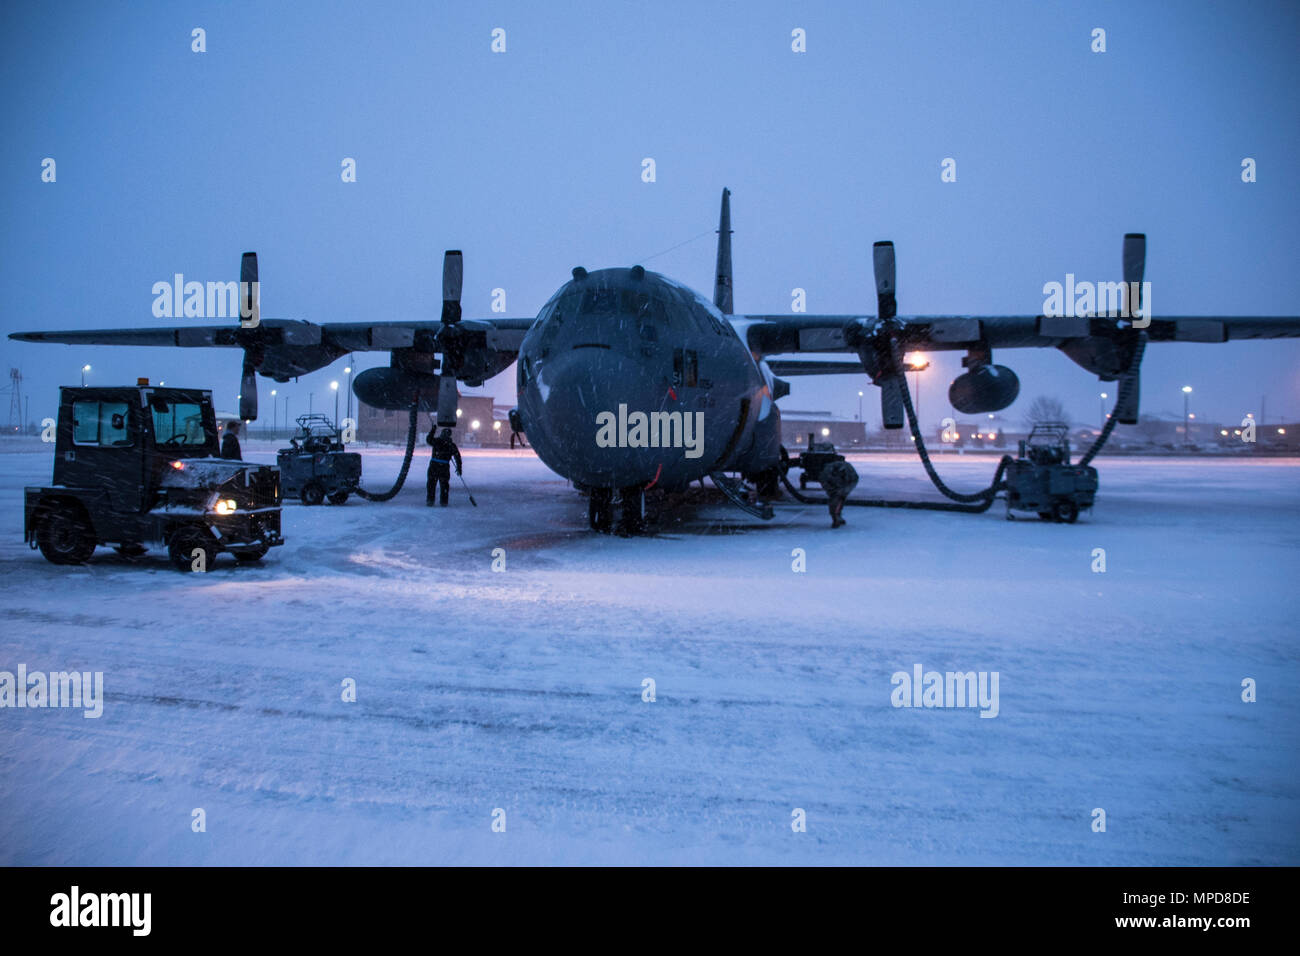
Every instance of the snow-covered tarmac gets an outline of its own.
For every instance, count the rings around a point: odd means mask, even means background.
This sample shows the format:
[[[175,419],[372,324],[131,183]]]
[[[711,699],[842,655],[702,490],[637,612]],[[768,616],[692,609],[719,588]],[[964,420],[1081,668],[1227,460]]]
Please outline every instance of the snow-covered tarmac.
[[[848,527],[831,532],[825,508],[784,503],[766,524],[715,501],[689,501],[644,539],[589,534],[584,501],[528,453],[467,452],[464,472],[481,507],[471,508],[457,485],[450,510],[423,507],[425,454],[394,502],[285,509],[286,543],[257,567],[239,567],[226,555],[207,576],[176,573],[160,551],[132,563],[103,548],[88,567],[55,568],[22,543],[22,486],[49,482],[50,445],[0,442],[1,671],[103,671],[106,702],[99,720],[70,709],[0,709],[0,864],[595,863],[1160,864],[1300,863],[1300,656],[1297,647],[1300,460],[1102,459],[1099,506],[1074,526],[1004,519],[1000,504],[983,516],[852,508]],[[975,709],[894,708],[892,673],[925,670],[999,672],[999,715],[988,720]],[[859,494],[917,497],[931,491],[914,457],[861,456]],[[986,484],[995,461],[941,460],[939,469],[958,488]],[[394,450],[365,450],[366,486],[385,488],[400,462]],[[273,462],[273,445],[250,443],[248,458]],[[1242,702],[1242,679],[1257,681],[1258,703]],[[807,832],[791,831],[794,808],[806,811]],[[1106,810],[1106,832],[1093,832],[1093,808]],[[795,548],[806,552],[806,573],[791,571]],[[356,680],[356,703],[341,700],[346,678]],[[1106,573],[1093,572],[1095,548],[1105,548]],[[194,809],[204,810],[207,832],[192,832]],[[492,831],[495,809],[505,810],[506,833]],[[655,681],[655,702],[642,701],[644,679]],[[504,549],[505,571],[492,571],[494,548]]]

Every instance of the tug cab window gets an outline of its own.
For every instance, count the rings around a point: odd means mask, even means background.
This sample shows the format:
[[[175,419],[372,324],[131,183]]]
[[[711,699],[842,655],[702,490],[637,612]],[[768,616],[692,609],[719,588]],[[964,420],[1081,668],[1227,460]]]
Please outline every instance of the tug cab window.
[[[113,447],[129,446],[133,443],[129,430],[129,406],[124,402],[77,401],[73,403],[74,433],[73,444]]]
[[[198,404],[183,402],[170,402],[156,397],[151,400],[150,405],[153,421],[154,439],[157,444],[170,447],[187,446],[193,447],[206,445],[206,436],[202,420],[202,411]]]

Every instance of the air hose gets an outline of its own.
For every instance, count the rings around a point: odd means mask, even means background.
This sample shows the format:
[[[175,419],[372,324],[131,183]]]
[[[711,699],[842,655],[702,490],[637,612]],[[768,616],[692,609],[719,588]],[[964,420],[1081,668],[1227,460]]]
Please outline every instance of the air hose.
[[[1004,476],[1007,469],[1015,460],[1005,454],[1000,460],[991,484],[981,491],[969,494],[953,491],[941,480],[930,459],[916,417],[905,375],[900,373],[898,377],[901,395],[915,446],[928,476],[936,488],[954,503],[873,499],[846,499],[845,504],[851,506],[895,508],[946,511],[964,513],[983,513],[991,507],[999,491],[1005,490]],[[1136,373],[1143,355],[1147,339],[1143,332],[1138,336],[1133,353],[1117,393],[1115,409],[1121,408],[1138,379]],[[1077,464],[1086,467],[1103,448],[1117,422],[1116,416],[1113,412],[1095,441]],[[782,469],[781,478],[786,488],[797,501],[809,504],[829,504],[829,499],[808,497],[796,490],[790,482],[786,471]]]
[[[1147,343],[1147,334],[1141,331],[1138,336],[1132,357],[1117,391],[1115,407],[1116,411],[1121,407],[1138,381],[1137,371]],[[1117,421],[1116,415],[1112,412],[1093,444],[1078,462],[1086,467],[1106,443]]]
[[[381,493],[372,493],[358,487],[355,492],[361,497],[369,501],[382,502],[387,501],[396,496],[403,486],[408,473],[413,454],[417,432],[419,401],[412,404],[409,414],[409,425],[405,455],[395,483],[388,491]]]

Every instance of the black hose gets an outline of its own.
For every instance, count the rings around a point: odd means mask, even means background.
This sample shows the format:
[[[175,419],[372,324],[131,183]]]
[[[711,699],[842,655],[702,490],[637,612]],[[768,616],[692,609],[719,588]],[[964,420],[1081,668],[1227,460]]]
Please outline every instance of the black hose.
[[[1132,357],[1117,391],[1114,409],[1093,444],[1081,458],[1079,464],[1086,467],[1105,444],[1117,422],[1116,412],[1127,398],[1129,393],[1138,381],[1137,372],[1147,341],[1146,332],[1141,332],[1138,337]]]
[[[418,400],[410,407],[410,413],[406,452],[400,470],[395,483],[388,491],[381,493],[371,493],[359,487],[355,490],[359,496],[369,501],[382,502],[387,501],[395,497],[404,485],[412,458],[417,433],[419,404]]]

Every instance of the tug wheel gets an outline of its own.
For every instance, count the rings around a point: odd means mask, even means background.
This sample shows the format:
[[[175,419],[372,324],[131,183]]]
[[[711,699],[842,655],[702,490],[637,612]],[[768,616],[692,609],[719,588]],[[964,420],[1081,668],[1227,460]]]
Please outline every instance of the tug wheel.
[[[1065,523],[1073,523],[1077,520],[1079,511],[1078,506],[1072,501],[1064,500],[1057,503],[1055,507],[1055,516],[1058,521]]]
[[[93,532],[83,517],[74,510],[67,509],[48,513],[41,521],[36,532],[37,544],[43,556],[53,564],[83,564],[93,555],[96,544]]]
[[[348,491],[339,491],[329,495],[329,500],[332,505],[341,505],[345,504],[349,496]]]
[[[253,548],[236,550],[231,552],[240,564],[250,564],[259,561],[266,555],[269,550],[269,546],[263,544]]]
[[[169,556],[174,566],[182,572],[189,572],[201,569],[206,572],[211,569],[218,552],[218,545],[206,528],[199,526],[185,526],[174,532],[168,544]],[[195,568],[196,562],[200,568]]]
[[[321,504],[325,497],[325,492],[323,487],[317,482],[312,481],[305,484],[301,492],[301,500],[304,505],[313,506]]]

